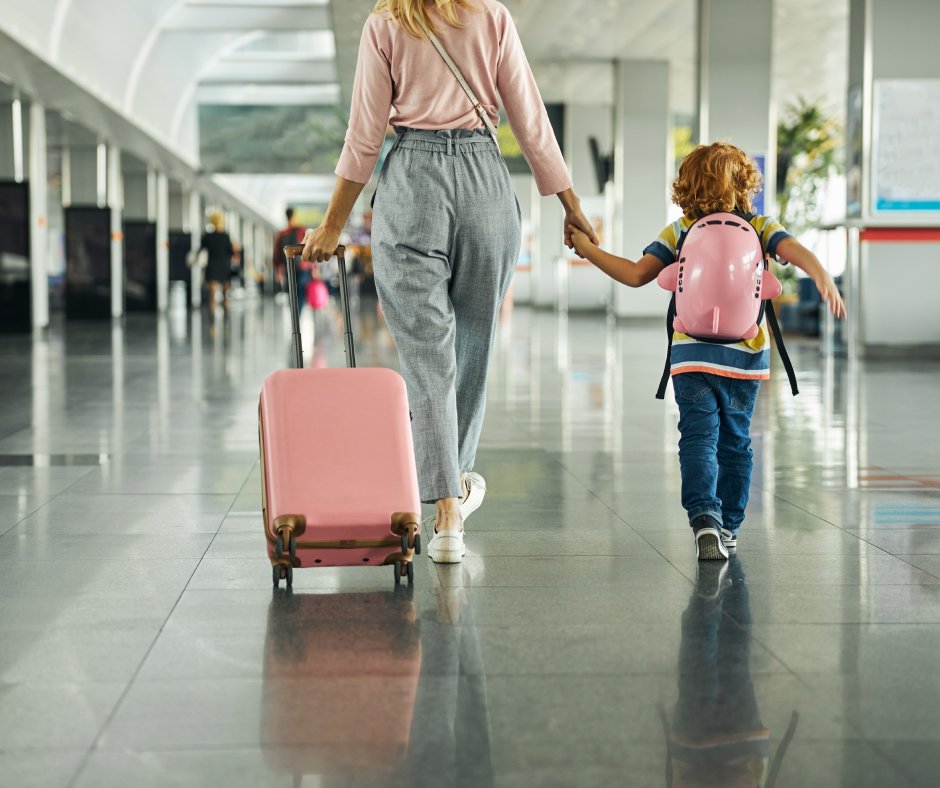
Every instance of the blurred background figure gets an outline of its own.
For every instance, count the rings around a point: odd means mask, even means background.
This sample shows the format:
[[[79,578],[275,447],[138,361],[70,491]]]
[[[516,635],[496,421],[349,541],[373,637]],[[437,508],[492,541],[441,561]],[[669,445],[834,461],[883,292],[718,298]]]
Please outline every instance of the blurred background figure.
[[[203,236],[199,253],[206,252],[206,275],[210,312],[214,312],[218,299],[218,292],[221,287],[223,310],[227,312],[229,294],[234,267],[238,264],[239,252],[229,235],[225,230],[224,215],[217,211],[210,214],[210,223],[212,230]]]
[[[287,292],[286,263],[283,251],[283,246],[302,243],[307,229],[296,221],[294,207],[288,207],[285,212],[287,223],[285,227],[276,234],[272,253],[273,269],[276,273],[277,288],[281,292]],[[306,292],[306,286],[311,277],[310,267],[298,262],[298,294]],[[302,309],[303,297],[299,295],[299,309]]]
[[[361,225],[350,233],[349,253],[353,259],[353,271],[359,286],[359,294],[361,298],[377,299],[377,295],[372,264],[372,246],[371,242],[372,226],[372,210],[366,210],[363,215]]]

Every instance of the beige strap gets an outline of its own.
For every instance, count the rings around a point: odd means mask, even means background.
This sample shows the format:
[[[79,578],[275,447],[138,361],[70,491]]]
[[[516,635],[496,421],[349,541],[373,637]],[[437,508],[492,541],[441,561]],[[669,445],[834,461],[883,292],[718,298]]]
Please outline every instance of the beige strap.
[[[423,20],[419,18],[418,22],[429,39],[452,72],[460,85],[470,99],[474,109],[495,139],[497,135],[497,129],[487,111],[483,106],[457,66],[444,48],[440,41]]]

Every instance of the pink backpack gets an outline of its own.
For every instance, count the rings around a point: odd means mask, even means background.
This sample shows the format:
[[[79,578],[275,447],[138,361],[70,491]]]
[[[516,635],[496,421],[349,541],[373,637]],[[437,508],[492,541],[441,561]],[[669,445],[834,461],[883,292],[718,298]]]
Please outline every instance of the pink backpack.
[[[780,282],[769,270],[759,233],[746,218],[733,213],[714,213],[697,220],[681,239],[677,252],[677,261],[662,270],[656,280],[662,288],[673,292],[667,316],[669,346],[664,374],[656,397],[662,399],[671,369],[671,347],[673,330],[706,342],[733,344],[756,337],[766,311],[794,393],[798,393],[795,376],[784,346],[771,301],[783,291]]]

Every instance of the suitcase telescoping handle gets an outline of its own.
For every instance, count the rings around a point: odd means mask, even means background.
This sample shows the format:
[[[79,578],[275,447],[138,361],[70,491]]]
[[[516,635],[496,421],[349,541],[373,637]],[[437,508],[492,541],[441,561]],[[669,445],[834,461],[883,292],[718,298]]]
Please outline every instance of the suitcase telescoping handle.
[[[292,327],[294,362],[295,368],[303,368],[302,346],[299,325],[298,290],[296,267],[296,258],[303,254],[303,244],[286,245],[283,250],[287,261],[287,271]],[[339,245],[334,253],[338,261],[340,291],[345,330],[344,341],[347,367],[356,368],[355,350],[351,319],[344,245]]]

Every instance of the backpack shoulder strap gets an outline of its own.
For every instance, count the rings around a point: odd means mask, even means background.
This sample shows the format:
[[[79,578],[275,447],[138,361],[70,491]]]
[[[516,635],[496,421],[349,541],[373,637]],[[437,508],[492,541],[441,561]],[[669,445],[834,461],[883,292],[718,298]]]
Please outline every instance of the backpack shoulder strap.
[[[793,396],[799,395],[799,391],[796,377],[793,365],[786,348],[781,330],[776,315],[772,300],[766,301],[766,313],[767,321],[772,330],[773,336],[788,378]]]
[[[665,391],[671,375],[671,354],[673,339],[673,322],[676,315],[676,300],[675,293],[673,293],[668,306],[666,318],[667,350],[664,368],[659,385],[657,389],[655,397],[658,399],[663,400],[665,396]]]

